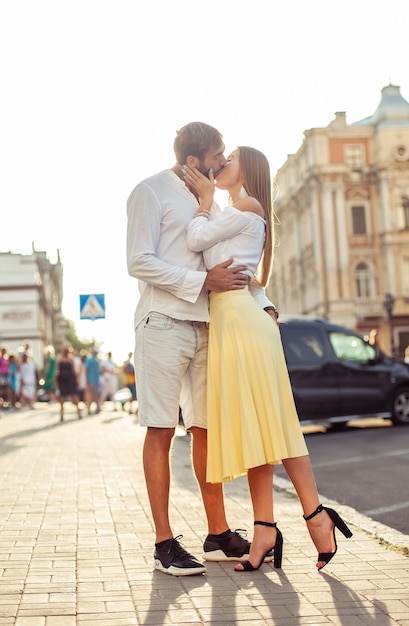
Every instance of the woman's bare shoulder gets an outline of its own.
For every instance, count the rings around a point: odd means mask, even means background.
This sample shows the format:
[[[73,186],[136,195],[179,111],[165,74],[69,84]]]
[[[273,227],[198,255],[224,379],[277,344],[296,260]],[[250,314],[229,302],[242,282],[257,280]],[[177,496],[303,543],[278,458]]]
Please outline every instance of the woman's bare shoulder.
[[[256,214],[260,216],[260,217],[264,217],[264,212],[262,207],[258,200],[252,197],[248,196],[248,197],[240,199],[235,202],[233,206],[237,209],[243,212],[251,212]]]

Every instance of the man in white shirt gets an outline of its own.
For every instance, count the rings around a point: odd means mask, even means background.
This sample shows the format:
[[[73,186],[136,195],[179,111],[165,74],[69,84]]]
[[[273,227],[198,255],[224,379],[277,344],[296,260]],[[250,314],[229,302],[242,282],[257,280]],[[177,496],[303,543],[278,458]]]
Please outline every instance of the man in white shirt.
[[[101,403],[108,399],[112,401],[115,407],[114,397],[117,390],[117,367],[112,358],[112,352],[108,352],[105,360],[101,361],[101,378],[102,386]]]
[[[237,533],[230,530],[225,515],[222,484],[206,483],[207,429],[206,400],[208,292],[241,289],[248,284],[248,276],[244,275],[245,266],[231,267],[232,259],[228,259],[206,273],[202,253],[193,252],[187,247],[186,228],[197,211],[199,202],[184,183],[182,166],[186,164],[207,174],[212,167],[215,176],[226,164],[222,135],[215,128],[199,122],[193,122],[183,127],[176,135],[174,147],[177,163],[172,169],[165,170],[141,182],[133,191],[128,199],[127,258],[129,274],[139,280],[140,299],[135,312],[135,369],[138,382],[138,400],[140,424],[147,427],[143,455],[145,478],[156,532],[155,549],[155,568],[176,576],[199,574],[205,571],[203,564],[185,550],[173,535],[168,514],[170,479],[169,454],[181,407],[185,425],[192,435],[192,454],[194,471],[202,494],[209,530],[204,546],[206,560],[246,560],[251,544]],[[253,288],[252,292],[260,306],[274,313],[274,307],[261,290]]]

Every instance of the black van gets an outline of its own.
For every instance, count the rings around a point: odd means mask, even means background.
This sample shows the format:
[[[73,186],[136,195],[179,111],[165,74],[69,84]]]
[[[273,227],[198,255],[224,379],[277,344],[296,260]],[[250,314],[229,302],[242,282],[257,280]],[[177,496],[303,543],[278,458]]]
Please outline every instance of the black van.
[[[329,323],[323,318],[308,318],[308,316],[281,316],[280,321],[280,329],[284,351],[300,422],[305,423],[329,422],[333,426],[341,426],[350,420],[362,417],[380,417],[392,419],[393,423],[397,425],[409,424],[409,366],[387,356],[377,348],[368,344],[359,334],[349,329]]]

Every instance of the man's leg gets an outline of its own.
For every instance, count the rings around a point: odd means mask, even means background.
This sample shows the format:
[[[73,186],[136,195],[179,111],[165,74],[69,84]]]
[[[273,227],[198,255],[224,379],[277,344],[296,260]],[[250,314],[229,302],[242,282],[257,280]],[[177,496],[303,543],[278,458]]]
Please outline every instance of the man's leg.
[[[194,556],[187,552],[173,535],[169,521],[170,464],[169,460],[170,448],[175,428],[158,428],[148,427],[144,443],[143,458],[145,477],[152,514],[156,531],[155,550],[155,569],[176,576],[185,576],[205,573],[205,567]]]
[[[207,430],[203,428],[192,427],[191,432],[193,437],[192,448],[193,467],[201,492],[208,524],[208,532],[212,534],[219,534],[229,529],[225,513],[223,487],[221,483],[210,483],[206,482],[207,446]]]
[[[171,443],[175,431],[171,428],[156,428],[148,427],[145,438],[143,452],[143,461],[146,484],[154,523],[156,531],[156,543],[172,538],[173,536],[169,521],[169,500],[170,478],[170,465],[169,456]]]
[[[180,322],[160,313],[152,312],[136,329],[135,367],[137,375],[141,408],[140,425],[147,427],[143,453],[143,460],[146,484],[156,533],[154,558],[156,570],[176,576],[187,576],[204,573],[206,568],[174,538],[169,520],[170,462],[170,450],[177,423],[177,411],[179,404],[181,381],[189,362],[189,351],[195,350],[196,338],[192,324]]]
[[[195,473],[201,492],[208,524],[209,533],[204,542],[204,557],[206,561],[243,561],[248,559],[251,545],[239,532],[230,530],[225,513],[223,483],[206,483],[207,443],[207,430],[199,427],[191,427],[193,439],[192,449],[193,463]]]

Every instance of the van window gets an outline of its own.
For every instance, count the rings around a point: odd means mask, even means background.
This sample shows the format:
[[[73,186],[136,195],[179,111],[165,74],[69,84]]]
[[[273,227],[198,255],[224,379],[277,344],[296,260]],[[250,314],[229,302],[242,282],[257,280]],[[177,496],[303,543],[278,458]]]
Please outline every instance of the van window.
[[[316,365],[324,360],[324,348],[321,334],[314,329],[296,328],[289,325],[284,329],[285,323],[281,323],[280,326],[283,344],[286,360],[288,365]]]
[[[333,349],[338,359],[354,362],[365,363],[376,358],[376,350],[362,339],[353,335],[346,334],[346,333],[333,332],[329,334],[329,339]]]

